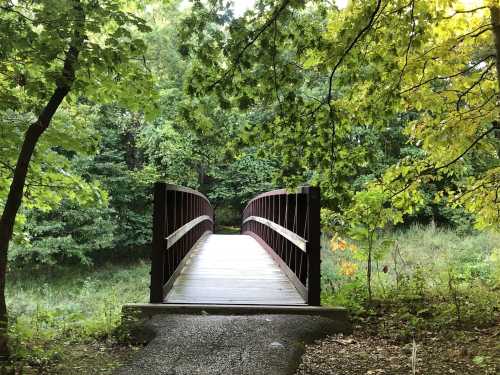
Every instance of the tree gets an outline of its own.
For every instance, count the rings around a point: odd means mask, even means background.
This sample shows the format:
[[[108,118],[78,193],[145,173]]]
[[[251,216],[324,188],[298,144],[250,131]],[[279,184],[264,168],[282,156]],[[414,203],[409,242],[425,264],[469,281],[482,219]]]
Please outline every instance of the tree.
[[[143,98],[150,84],[149,75],[143,64],[144,42],[135,35],[149,30],[143,20],[124,10],[124,3],[110,0],[100,1],[75,0],[69,1],[46,0],[41,2],[21,1],[4,1],[1,6],[0,42],[3,48],[0,57],[0,110],[7,109],[26,114],[26,119],[35,118],[28,127],[21,124],[20,130],[22,134],[9,188],[5,201],[0,224],[0,355],[8,354],[7,325],[7,308],[5,302],[5,281],[9,243],[12,237],[16,216],[22,203],[24,190],[30,170],[30,163],[41,136],[47,131],[59,107],[69,105],[63,102],[68,98],[74,102],[81,94],[100,100],[121,100],[137,109],[143,104],[135,98],[132,103],[132,91]],[[123,90],[116,90],[116,83],[121,84]]]
[[[369,154],[373,152],[360,130],[366,127],[380,133],[396,121],[401,121],[403,134],[419,152],[399,156],[393,164],[374,172],[364,188],[382,192],[385,202],[405,213],[410,213],[422,205],[424,193],[422,187],[429,183],[439,187],[433,199],[442,200],[452,206],[461,205],[476,216],[478,226],[498,228],[500,221],[499,180],[498,71],[498,1],[487,1],[477,6],[466,6],[460,1],[395,1],[377,0],[351,3],[343,10],[326,1],[278,1],[262,0],[241,18],[235,19],[214,1],[208,3],[194,2],[192,16],[185,21],[186,30],[196,26],[201,31],[195,37],[185,32],[185,52],[199,61],[193,65],[189,90],[198,96],[210,90],[220,98],[221,106],[233,103],[266,113],[265,120],[254,128],[262,141],[279,150],[283,156],[285,181],[291,185],[308,181],[322,186],[327,203],[338,212],[346,212],[353,202],[352,181],[362,167],[371,167]],[[289,167],[295,172],[290,176]]]
[[[254,148],[248,148],[237,155],[234,161],[232,158],[225,163],[221,163],[212,173],[213,180],[209,190],[208,196],[212,204],[216,207],[230,207],[238,212],[238,220],[243,209],[250,199],[260,193],[274,189],[273,180],[278,172],[276,167],[277,163],[276,160],[271,160],[260,157]]]

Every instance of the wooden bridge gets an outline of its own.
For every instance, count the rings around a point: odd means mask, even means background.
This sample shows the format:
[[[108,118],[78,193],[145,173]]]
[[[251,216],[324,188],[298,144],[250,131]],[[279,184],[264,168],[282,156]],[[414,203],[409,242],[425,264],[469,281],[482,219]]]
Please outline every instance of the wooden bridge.
[[[195,190],[157,182],[154,193],[153,242],[150,303],[185,304],[319,306],[320,304],[320,193],[318,188],[302,187],[294,192],[278,190],[258,195],[249,202],[243,212],[240,235],[225,235],[213,234],[214,222],[213,208],[207,198]]]

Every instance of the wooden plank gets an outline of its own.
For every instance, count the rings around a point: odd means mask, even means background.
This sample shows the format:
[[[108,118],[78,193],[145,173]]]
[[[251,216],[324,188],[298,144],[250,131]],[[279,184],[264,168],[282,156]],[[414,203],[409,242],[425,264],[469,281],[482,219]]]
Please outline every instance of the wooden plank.
[[[300,249],[305,252],[306,251],[307,241],[295,233],[280,225],[270,220],[257,216],[250,216],[244,220],[242,224],[244,224],[249,221],[256,221],[265,225],[269,227],[287,239]]]
[[[172,275],[163,287],[163,297],[170,291],[176,280],[181,273],[184,267],[189,261],[191,257],[196,251],[204,242],[207,238],[207,237],[212,232],[208,231],[203,234],[193,246],[190,250],[181,261]]]
[[[195,287],[218,288],[223,287],[227,279],[185,279],[179,278],[177,283],[180,288],[180,286],[191,287]],[[237,288],[266,288],[269,284],[268,280],[242,279],[232,281],[232,287]],[[288,288],[289,284],[288,280],[279,280],[274,282],[278,289]]]
[[[207,215],[203,215],[196,218],[179,228],[165,239],[167,244],[166,247],[167,249],[171,247],[173,245],[188,232],[200,223],[206,220],[213,222],[211,218]]]
[[[192,279],[188,280],[180,278],[178,278],[177,286],[180,288],[183,287],[189,288],[193,287],[216,288],[223,288],[225,283],[226,283],[227,279]],[[236,279],[231,282],[233,288],[244,288],[249,289],[256,288],[260,289],[265,288],[269,286],[269,280],[241,279]],[[289,285],[288,280],[280,280],[278,281],[273,281],[277,289],[282,290],[287,289]]]
[[[245,305],[276,305],[293,306],[306,305],[304,301],[301,298],[297,299],[291,299],[275,300],[271,302],[267,299],[255,300],[257,299],[233,299],[229,298],[211,299],[206,298],[203,302],[197,302],[195,303],[211,304],[215,304],[236,305],[240,304]],[[192,304],[193,302],[188,298],[173,298],[166,303],[179,304]]]
[[[197,287],[193,288],[178,289],[170,294],[169,298],[174,299],[178,298],[193,301],[194,299],[203,298],[205,301],[225,299],[240,300],[255,300],[253,301],[265,300],[269,302],[283,300],[289,300],[293,299],[295,301],[298,299],[303,302],[302,298],[298,297],[296,292],[291,290],[289,291],[276,291],[272,293],[267,290],[264,294],[262,289],[244,289],[244,295],[242,295],[242,288],[235,288],[231,289],[223,288],[203,288],[203,294],[201,298],[199,292],[201,288]]]
[[[213,273],[207,273],[203,274],[198,275],[194,274],[182,275],[181,279],[191,280],[208,279],[213,278]],[[229,274],[224,276],[225,280],[229,279],[242,280],[254,280],[256,275],[247,275]],[[264,275],[260,277],[259,276],[259,280],[270,281],[276,281],[276,282],[284,280],[289,281],[287,278],[284,279],[275,275]]]
[[[194,303],[223,304],[304,305],[305,301],[290,281],[262,246],[252,237],[245,235],[215,235],[211,234],[193,253],[167,295],[164,303]]]
[[[266,242],[256,234],[252,232],[248,232],[248,236],[249,235],[256,239],[261,246],[265,249],[274,260],[277,264],[281,270],[286,276],[290,282],[294,285],[295,289],[297,290],[304,300],[307,300],[307,290],[305,286],[301,282],[295,274],[288,266],[285,262],[272,248],[268,246]]]

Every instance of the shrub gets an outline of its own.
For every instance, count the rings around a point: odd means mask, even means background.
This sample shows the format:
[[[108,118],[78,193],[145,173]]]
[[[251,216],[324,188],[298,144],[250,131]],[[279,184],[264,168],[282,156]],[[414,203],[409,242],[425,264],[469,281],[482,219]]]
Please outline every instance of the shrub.
[[[389,241],[394,245],[380,258],[375,260],[375,266],[373,284],[375,298],[387,301],[395,306],[401,306],[401,313],[418,326],[424,324],[431,318],[432,324],[443,325],[447,324],[468,325],[490,324],[497,319],[500,307],[499,282],[499,267],[500,257],[497,245],[500,241],[500,233],[486,232],[470,234],[461,234],[448,229],[439,229],[431,225],[425,227],[415,226],[405,231],[386,233],[381,241]],[[339,239],[346,243],[344,251],[334,250],[328,238],[324,238],[322,270],[323,278],[323,301],[328,304],[341,304],[362,313],[366,308],[366,262],[361,252],[349,250],[356,247],[356,242],[348,239]],[[346,272],[346,262],[351,263],[350,271]],[[339,242],[338,236],[332,242]]]

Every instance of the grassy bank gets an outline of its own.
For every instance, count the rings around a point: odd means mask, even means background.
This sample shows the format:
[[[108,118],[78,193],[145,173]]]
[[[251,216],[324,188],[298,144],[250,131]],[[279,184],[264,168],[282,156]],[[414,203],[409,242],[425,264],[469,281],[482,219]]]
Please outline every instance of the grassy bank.
[[[344,337],[329,337],[307,348],[298,374],[363,373],[407,374],[411,372],[440,375],[445,373],[465,375],[473,374],[492,375],[500,370],[500,347],[498,340],[500,329],[500,235],[496,233],[459,234],[450,230],[417,226],[405,231],[383,234],[373,248],[372,301],[368,303],[367,284],[367,252],[362,243],[339,237],[323,239],[323,261],[322,266],[323,304],[348,306],[353,318],[354,334]]]
[[[500,308],[500,235],[496,233],[481,233],[461,235],[453,231],[430,226],[424,227],[415,226],[405,231],[389,233],[381,237],[373,248],[372,287],[374,294],[372,306],[367,306],[367,255],[363,245],[350,240],[337,237],[333,239],[325,238],[323,242],[323,301],[329,304],[337,304],[349,307],[355,313],[362,314],[370,312],[370,307],[389,308],[397,314],[411,333],[430,324],[437,326],[475,326],[488,325],[497,321]]]
[[[143,262],[130,264],[109,264],[94,268],[83,268],[79,267],[63,268],[49,272],[31,271],[27,269],[12,271],[9,275],[7,298],[11,319],[10,326],[15,363],[23,368],[24,373],[30,373],[29,368],[38,373],[65,374],[70,373],[106,373],[119,364],[120,359],[129,354],[123,347],[117,346],[114,332],[119,323],[122,304],[133,302],[146,302],[149,284],[149,266]]]

